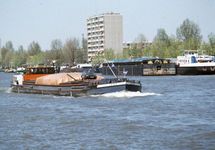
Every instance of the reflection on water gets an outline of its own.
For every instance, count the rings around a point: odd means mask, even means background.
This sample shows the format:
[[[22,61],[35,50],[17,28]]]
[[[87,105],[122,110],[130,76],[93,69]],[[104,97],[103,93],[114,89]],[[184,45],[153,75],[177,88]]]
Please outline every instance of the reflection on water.
[[[139,77],[143,86],[142,93],[138,92],[125,92],[125,91],[107,94],[77,98],[69,97],[62,97],[11,93],[9,85],[12,78],[12,74],[0,73],[0,149],[213,149],[215,146],[215,97],[214,84],[215,76],[185,76],[151,77]],[[135,79],[135,77],[130,78]]]

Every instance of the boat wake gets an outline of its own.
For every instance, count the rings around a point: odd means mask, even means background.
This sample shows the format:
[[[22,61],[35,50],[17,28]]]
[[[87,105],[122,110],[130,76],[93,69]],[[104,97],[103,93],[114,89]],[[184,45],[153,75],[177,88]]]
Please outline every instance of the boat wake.
[[[103,94],[99,95],[92,95],[89,97],[101,97],[116,98],[126,98],[139,97],[150,96],[154,95],[159,96],[163,94],[149,93],[150,92],[142,93],[138,91],[137,92],[125,91],[119,91],[121,92],[116,92]]]
[[[1,91],[4,93],[11,93],[11,89],[13,88],[9,87],[1,87],[0,90]]]

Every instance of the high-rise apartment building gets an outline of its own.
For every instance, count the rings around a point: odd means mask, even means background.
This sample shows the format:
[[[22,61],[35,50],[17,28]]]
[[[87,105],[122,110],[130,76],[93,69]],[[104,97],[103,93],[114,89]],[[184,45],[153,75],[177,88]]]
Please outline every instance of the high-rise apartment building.
[[[111,48],[115,50],[115,52],[120,52],[120,54],[123,50],[123,30],[122,15],[121,15],[118,13],[105,13],[107,14],[102,14],[98,16],[91,17],[87,19],[87,32],[88,52],[88,61],[90,62],[94,57],[96,53],[100,53],[101,55],[106,47],[108,49]]]

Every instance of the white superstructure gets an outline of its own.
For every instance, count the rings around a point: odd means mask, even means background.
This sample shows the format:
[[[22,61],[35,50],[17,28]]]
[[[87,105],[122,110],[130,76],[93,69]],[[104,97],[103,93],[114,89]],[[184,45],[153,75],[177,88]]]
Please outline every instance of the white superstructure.
[[[178,56],[177,59],[177,65],[179,65],[179,67],[196,67],[194,66],[198,67],[215,66],[215,56],[212,56],[204,54],[205,51],[203,49],[202,54],[203,55],[199,55],[199,51],[201,50],[183,50],[183,52],[184,56]]]

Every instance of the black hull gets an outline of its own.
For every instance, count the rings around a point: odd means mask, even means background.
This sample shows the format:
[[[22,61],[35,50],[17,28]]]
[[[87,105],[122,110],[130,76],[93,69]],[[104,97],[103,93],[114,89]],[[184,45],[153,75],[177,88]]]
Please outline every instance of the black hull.
[[[114,73],[118,76],[121,76],[120,71],[122,72],[123,69],[129,72],[128,73],[127,75],[132,76],[158,76],[177,75],[211,75],[215,74],[215,67],[179,67],[178,65],[172,64],[143,64],[141,65],[131,65],[117,66],[113,68]],[[104,75],[113,75],[111,71],[108,67],[102,67],[104,68],[100,69],[101,73]]]
[[[174,75],[176,74],[176,70],[175,65],[174,63],[163,64],[155,63],[154,64],[150,64],[132,65],[125,65],[117,66],[112,69],[116,76],[118,76],[122,75],[123,70],[128,71],[127,75],[132,76],[157,76],[170,75]],[[104,67],[100,69],[100,72],[104,75],[113,75],[109,67]]]
[[[176,74],[179,75],[211,75],[215,74],[215,69],[214,69],[215,67],[182,67],[176,66]]]

